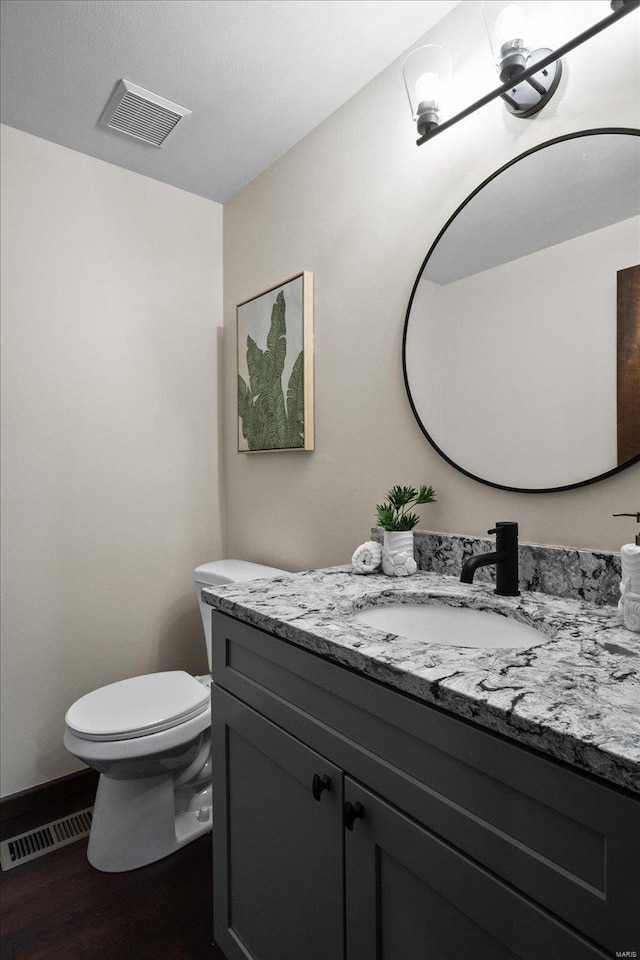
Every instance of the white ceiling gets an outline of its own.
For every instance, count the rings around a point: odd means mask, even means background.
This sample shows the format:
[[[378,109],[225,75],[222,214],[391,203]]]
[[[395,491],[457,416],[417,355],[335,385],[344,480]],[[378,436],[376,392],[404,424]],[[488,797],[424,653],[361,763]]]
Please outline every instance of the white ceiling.
[[[457,4],[449,0],[2,0],[1,118],[4,123],[87,154],[221,202],[237,192],[373,78]],[[193,110],[161,149],[150,147],[96,125],[116,82],[122,77]]]

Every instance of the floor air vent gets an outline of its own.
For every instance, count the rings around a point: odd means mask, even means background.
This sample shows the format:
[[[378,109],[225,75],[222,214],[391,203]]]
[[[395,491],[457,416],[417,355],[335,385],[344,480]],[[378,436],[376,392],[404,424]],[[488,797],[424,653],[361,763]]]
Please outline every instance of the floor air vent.
[[[84,838],[89,835],[91,825],[93,806],[72,814],[0,843],[0,865],[5,871]]]
[[[126,80],[120,80],[104,110],[99,122],[111,129],[157,147],[161,147],[181,119],[192,112],[188,109],[163,98]]]

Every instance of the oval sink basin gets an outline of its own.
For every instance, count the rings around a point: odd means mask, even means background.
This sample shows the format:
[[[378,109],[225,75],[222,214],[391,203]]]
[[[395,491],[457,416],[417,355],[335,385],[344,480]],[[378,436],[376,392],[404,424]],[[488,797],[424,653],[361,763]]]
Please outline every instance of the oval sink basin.
[[[393,604],[368,607],[354,615],[355,619],[379,630],[423,642],[475,648],[513,648],[537,645],[548,638],[536,629],[508,616],[503,616],[490,611],[425,603],[421,604]]]

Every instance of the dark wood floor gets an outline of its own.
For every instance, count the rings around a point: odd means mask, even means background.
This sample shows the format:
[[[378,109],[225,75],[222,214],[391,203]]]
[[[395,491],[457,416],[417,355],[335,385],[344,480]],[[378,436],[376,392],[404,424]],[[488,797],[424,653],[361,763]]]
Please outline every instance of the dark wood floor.
[[[93,870],[86,858],[86,841],[80,841],[2,874],[0,960],[226,960],[221,952],[212,945],[212,905],[211,838],[209,833],[164,860],[141,869],[123,874],[106,874]],[[90,796],[86,802],[49,809],[3,824],[3,836],[12,836],[92,803]]]

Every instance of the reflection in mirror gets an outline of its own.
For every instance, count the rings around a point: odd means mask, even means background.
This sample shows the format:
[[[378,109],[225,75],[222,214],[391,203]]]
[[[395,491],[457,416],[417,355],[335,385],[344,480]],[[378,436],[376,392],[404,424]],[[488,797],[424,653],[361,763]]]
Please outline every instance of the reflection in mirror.
[[[625,466],[640,456],[640,292],[638,288],[640,256],[640,138],[635,131],[593,131],[553,141],[522,156],[485,182],[459,209],[431,248],[416,282],[407,314],[403,360],[408,393],[416,416],[428,439],[453,465],[483,482],[514,489],[537,491],[581,485]]]

